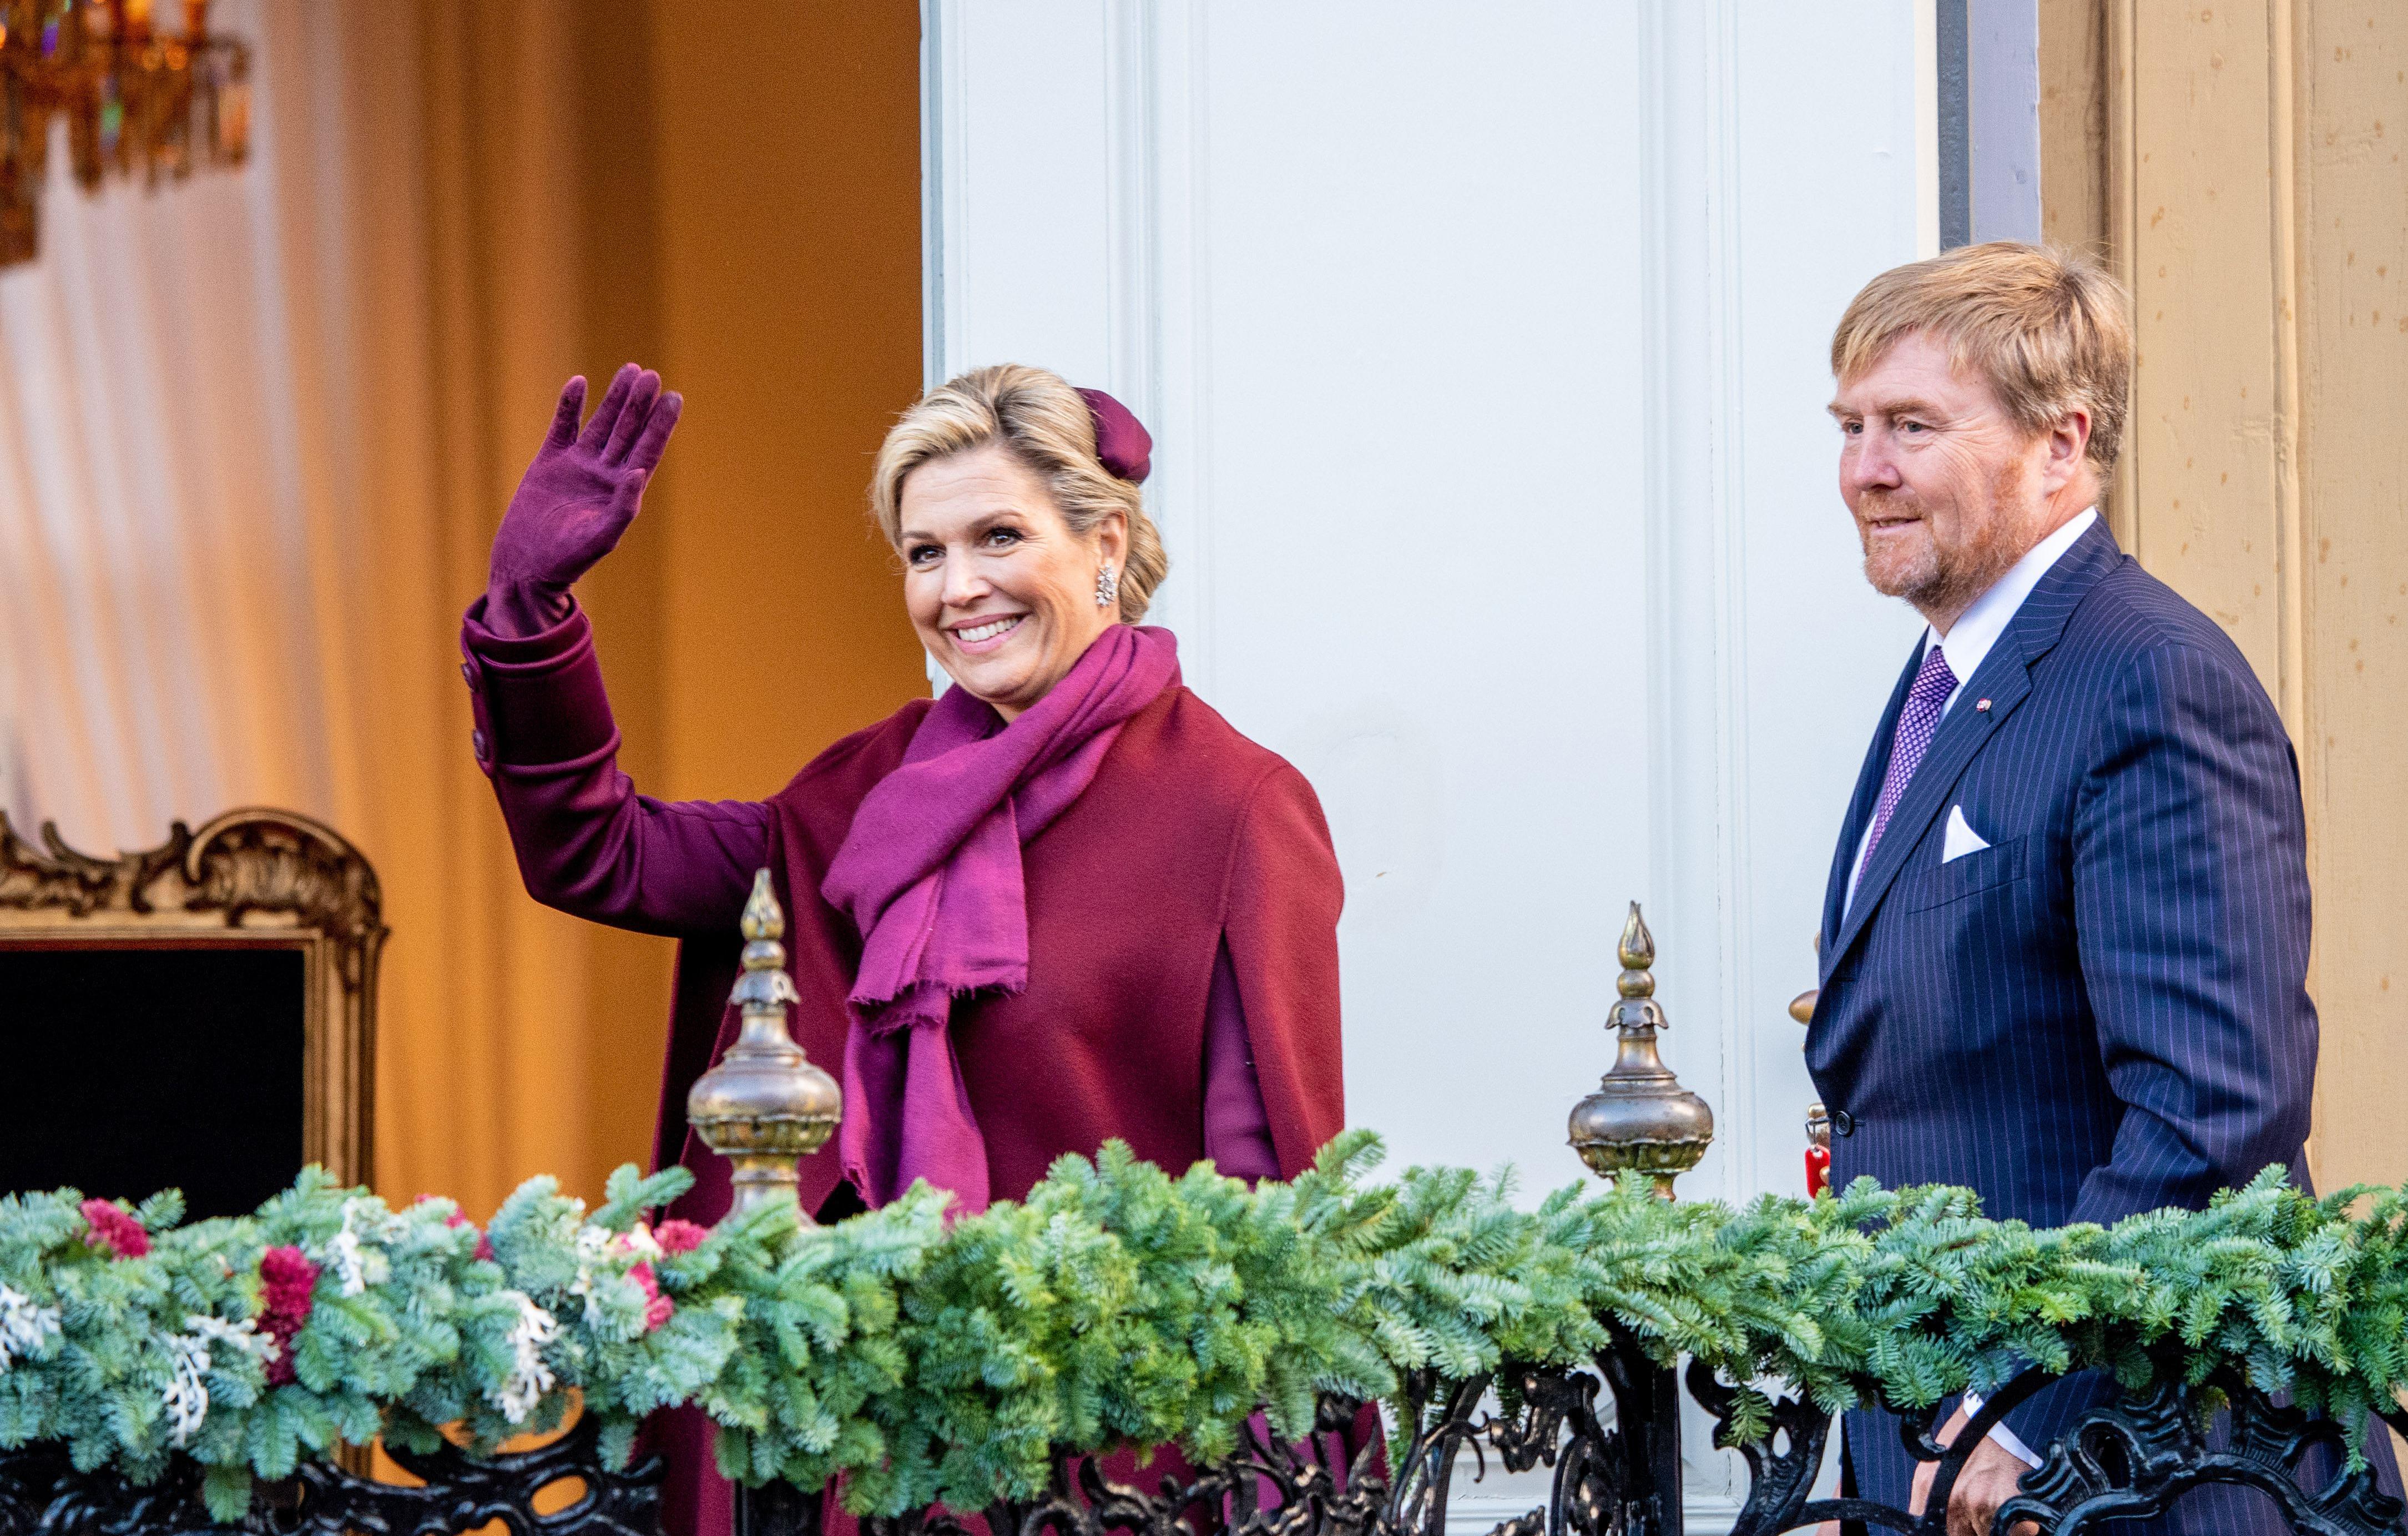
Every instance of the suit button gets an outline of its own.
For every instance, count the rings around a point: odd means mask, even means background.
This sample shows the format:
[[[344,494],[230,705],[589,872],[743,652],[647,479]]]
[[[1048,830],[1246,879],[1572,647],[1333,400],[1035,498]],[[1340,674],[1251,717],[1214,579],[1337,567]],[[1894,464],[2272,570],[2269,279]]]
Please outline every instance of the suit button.
[[[473,753],[478,762],[483,763],[488,760],[489,751],[487,739],[481,729],[476,729],[471,732],[470,739]]]
[[[476,674],[472,664],[463,661],[460,670],[465,682],[473,689],[477,684]]]
[[[1831,1128],[1834,1134],[1843,1137],[1853,1136],[1857,1127],[1856,1118],[1844,1110],[1832,1110],[1829,1116]]]

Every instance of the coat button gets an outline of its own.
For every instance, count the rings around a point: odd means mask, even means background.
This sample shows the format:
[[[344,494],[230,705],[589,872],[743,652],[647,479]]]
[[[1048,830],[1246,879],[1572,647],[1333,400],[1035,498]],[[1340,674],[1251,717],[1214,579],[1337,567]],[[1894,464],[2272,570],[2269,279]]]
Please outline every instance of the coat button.
[[[478,762],[482,763],[488,761],[489,752],[487,739],[481,729],[472,729],[470,739],[473,753]]]
[[[1836,1134],[1842,1137],[1852,1136],[1857,1127],[1856,1118],[1844,1110],[1832,1110],[1829,1113],[1831,1129]]]
[[[471,664],[464,661],[461,666],[460,671],[465,682],[473,689],[477,684],[477,679],[474,668]]]

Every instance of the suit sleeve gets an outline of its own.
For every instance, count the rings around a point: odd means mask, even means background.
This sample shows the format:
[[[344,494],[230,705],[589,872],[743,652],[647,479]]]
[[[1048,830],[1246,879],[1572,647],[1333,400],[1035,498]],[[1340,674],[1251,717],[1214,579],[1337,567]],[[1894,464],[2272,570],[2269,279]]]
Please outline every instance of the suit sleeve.
[[[1322,1145],[1344,1127],[1337,926],[1342,902],[1342,883],[1325,819],[1312,787],[1292,767],[1283,764],[1256,785],[1232,851],[1223,934],[1281,1178],[1294,1178],[1307,1169]]]
[[[2296,758],[2273,706],[2243,663],[2195,647],[2165,646],[2143,651],[2128,663],[2106,703],[2072,826],[2072,890],[2082,971],[2096,1021],[2104,1069],[2125,1111],[2110,1158],[2085,1180],[2070,1219],[2103,1223],[2162,1206],[2201,1207],[2216,1189],[2244,1183],[2271,1163],[2291,1163],[2308,1133],[2318,1024],[2305,987],[2311,921],[2302,807]]]
[[[667,935],[732,929],[768,846],[768,808],[749,802],[665,802],[639,795],[615,761],[620,739],[603,685],[589,623],[580,610],[538,635],[501,637],[481,623],[483,597],[466,614],[462,634],[463,675],[470,688],[475,726],[471,746],[500,804],[526,890],[544,905],[616,926]]]

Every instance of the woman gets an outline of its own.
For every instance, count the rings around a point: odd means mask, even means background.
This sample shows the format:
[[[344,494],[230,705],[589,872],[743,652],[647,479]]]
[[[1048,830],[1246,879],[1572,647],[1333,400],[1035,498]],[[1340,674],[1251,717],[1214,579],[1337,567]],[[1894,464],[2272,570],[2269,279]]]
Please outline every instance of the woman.
[[[1173,1170],[1209,1156],[1231,1175],[1294,1177],[1343,1122],[1335,929],[1342,891],[1325,821],[1305,779],[1181,686],[1172,636],[1139,625],[1168,563],[1142,498],[1151,438],[1119,402],[1030,366],[982,367],[927,394],[889,432],[873,468],[871,510],[901,562],[904,602],[922,642],[955,685],[828,748],[767,803],[665,803],[638,795],[624,773],[588,624],[568,594],[632,523],[681,407],[653,373],[627,366],[580,430],[585,382],[574,378],[495,537],[488,593],[468,610],[463,635],[479,762],[493,781],[530,893],[550,906],[619,926],[695,938],[684,949],[660,1116],[658,1160],[680,1159],[698,1177],[680,1213],[709,1222],[727,1208],[726,1170],[684,1127],[686,1089],[734,1036],[724,1002],[735,926],[756,867],[777,872],[798,991],[795,1038],[816,1062],[840,1062],[846,1103],[835,1147],[800,1170],[804,1208],[829,1218],[891,1199],[922,1176],[970,1210],[1023,1194],[1061,1153],[1091,1154],[1111,1137]]]

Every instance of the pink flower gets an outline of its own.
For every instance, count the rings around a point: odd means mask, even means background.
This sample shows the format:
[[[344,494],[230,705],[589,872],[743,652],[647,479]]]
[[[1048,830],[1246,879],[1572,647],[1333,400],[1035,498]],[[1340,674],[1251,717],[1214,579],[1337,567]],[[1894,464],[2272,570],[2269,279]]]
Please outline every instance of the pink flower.
[[[277,1341],[277,1353],[267,1365],[266,1378],[270,1385],[289,1384],[296,1379],[292,1342],[308,1320],[314,1306],[314,1287],[322,1270],[298,1246],[283,1245],[267,1249],[263,1255],[259,1270],[262,1286],[261,1331]]]
[[[655,1240],[666,1254],[674,1256],[691,1251],[699,1246],[709,1235],[708,1229],[693,1222],[680,1218],[671,1218],[660,1224],[654,1232]]]
[[[85,1240],[89,1245],[120,1258],[140,1258],[149,1253],[150,1245],[148,1234],[130,1213],[112,1202],[94,1199],[84,1200],[79,1208],[89,1225]]]
[[[306,1321],[312,1309],[315,1285],[322,1270],[298,1246],[285,1245],[268,1248],[263,1255],[260,1265],[264,1313]]]
[[[656,1276],[649,1261],[640,1261],[630,1267],[627,1275],[648,1298],[645,1314],[647,1332],[656,1330],[675,1313],[674,1302],[661,1292]]]

